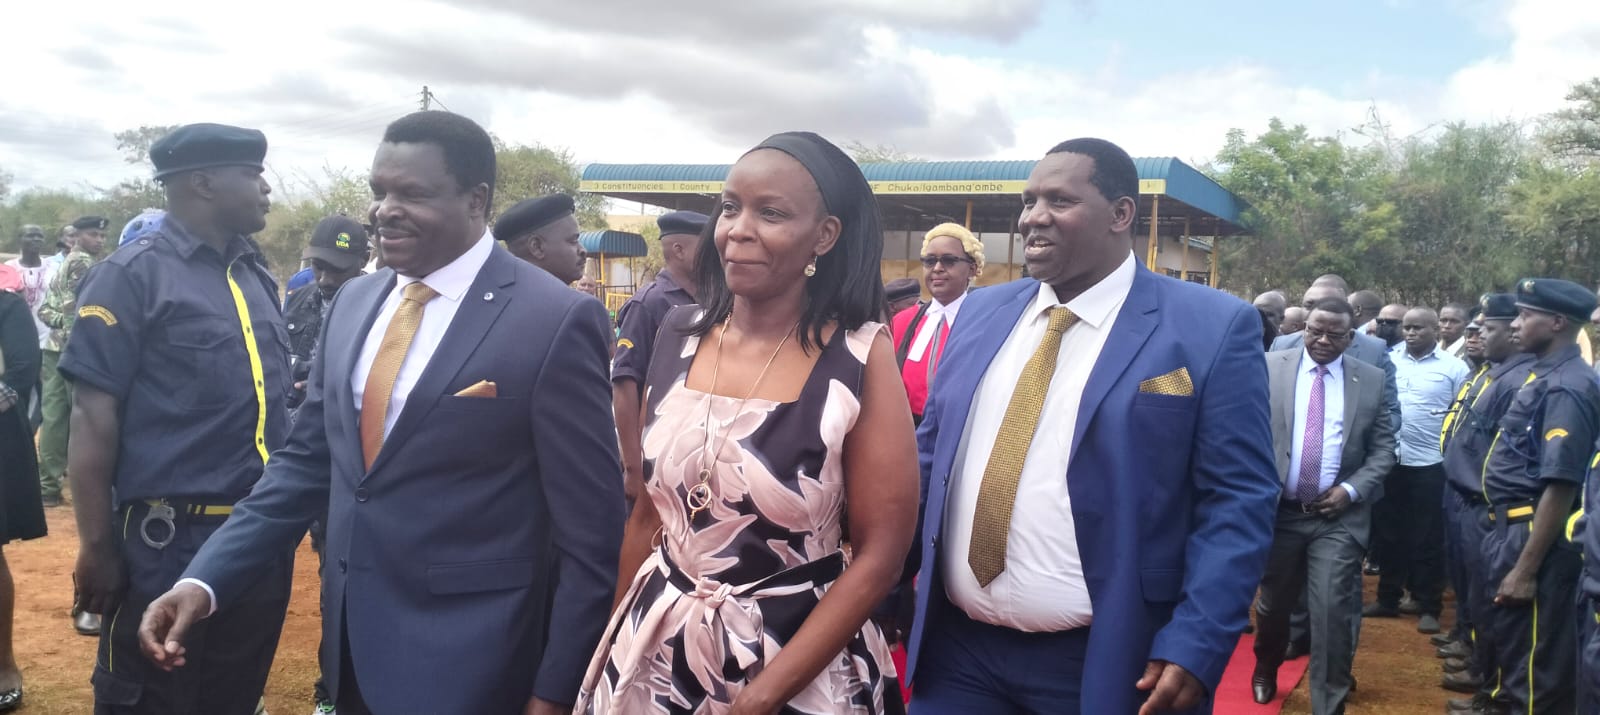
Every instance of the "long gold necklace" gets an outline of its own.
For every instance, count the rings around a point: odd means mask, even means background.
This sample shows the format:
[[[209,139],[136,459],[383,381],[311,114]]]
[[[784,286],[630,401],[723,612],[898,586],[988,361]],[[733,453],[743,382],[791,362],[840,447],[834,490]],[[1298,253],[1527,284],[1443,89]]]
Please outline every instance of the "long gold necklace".
[[[716,453],[712,451],[713,428],[711,424],[712,406],[715,396],[720,366],[720,360],[725,332],[731,324],[732,312],[719,333],[713,371],[713,378],[707,398],[705,425],[706,438],[701,457],[702,467],[698,475],[698,482],[686,492],[685,501],[690,510],[691,521],[710,506],[713,496],[709,482],[712,474],[711,465],[726,443],[728,437],[748,401],[757,389],[791,335],[799,329],[799,323],[782,339],[745,396],[741,399],[728,424],[723,430]]]

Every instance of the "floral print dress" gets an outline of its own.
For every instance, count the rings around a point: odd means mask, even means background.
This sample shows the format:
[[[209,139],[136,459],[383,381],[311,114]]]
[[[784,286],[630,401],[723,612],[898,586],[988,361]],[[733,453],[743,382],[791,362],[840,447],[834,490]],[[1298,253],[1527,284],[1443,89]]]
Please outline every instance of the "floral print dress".
[[[727,711],[746,683],[755,678],[798,629],[848,560],[840,544],[845,498],[842,446],[860,411],[859,395],[868,353],[881,324],[872,323],[835,337],[824,347],[796,402],[781,403],[751,397],[740,410],[740,398],[712,395],[686,387],[685,380],[701,340],[686,333],[699,307],[676,308],[663,322],[645,385],[649,418],[642,449],[654,469],[646,490],[663,522],[657,550],[645,561],[612,619],[584,680],[576,713],[717,713]],[[889,647],[878,626],[869,620],[843,651],[780,712],[811,715],[886,712],[885,703],[900,704]],[[709,481],[714,495],[709,508],[692,517],[685,496],[698,481],[709,437],[716,458]]]

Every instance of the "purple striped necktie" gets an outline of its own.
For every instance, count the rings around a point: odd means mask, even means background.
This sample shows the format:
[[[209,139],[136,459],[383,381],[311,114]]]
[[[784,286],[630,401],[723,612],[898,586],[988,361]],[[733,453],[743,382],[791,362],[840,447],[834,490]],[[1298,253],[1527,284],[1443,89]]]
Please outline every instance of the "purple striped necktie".
[[[1302,442],[1302,455],[1295,498],[1304,505],[1315,502],[1321,494],[1319,489],[1322,467],[1322,455],[1325,430],[1325,391],[1324,376],[1329,374],[1328,367],[1318,364],[1314,368],[1315,378],[1311,389],[1305,426]]]

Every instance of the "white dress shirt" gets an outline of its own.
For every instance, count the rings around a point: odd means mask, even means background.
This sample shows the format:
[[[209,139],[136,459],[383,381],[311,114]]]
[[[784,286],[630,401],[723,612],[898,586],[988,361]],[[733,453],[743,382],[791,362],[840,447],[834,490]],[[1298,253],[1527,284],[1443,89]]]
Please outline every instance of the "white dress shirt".
[[[486,230],[478,242],[453,261],[420,279],[402,275],[397,276],[397,283],[387,296],[367,335],[351,376],[353,404],[359,412],[371,367],[376,358],[389,324],[402,300],[403,289],[411,283],[420,281],[439,294],[425,306],[421,320],[398,373],[390,397],[390,407],[384,421],[383,434],[387,437],[405,406],[407,398],[434,354],[468,290],[494,248],[493,234]]]
[[[384,420],[384,436],[392,429],[405,404],[407,397],[436,351],[466,294],[494,248],[493,234],[486,230],[483,236],[467,251],[450,263],[420,279],[399,274],[396,284],[387,296],[367,336],[352,373],[353,405],[359,414],[366,381],[389,324],[400,304],[404,287],[419,280],[439,294],[425,306],[421,321],[405,356],[391,393],[389,410]],[[177,582],[198,584],[211,598],[211,614],[216,612],[216,595],[209,585],[196,579],[186,578]]]
[[[939,334],[941,323],[953,325],[961,306],[967,296],[966,292],[948,305],[941,304],[937,299],[933,299],[926,312],[907,355],[907,360],[913,362],[921,362],[927,349],[935,337]]]
[[[1329,374],[1323,376],[1324,394],[1321,462],[1317,491],[1319,495],[1327,491],[1337,480],[1342,460],[1342,450],[1345,437],[1343,418],[1345,401],[1343,359],[1342,354],[1326,366]],[[1309,404],[1317,364],[1304,349],[1297,373],[1293,410],[1292,443],[1285,496],[1292,499],[1297,496]],[[1348,483],[1341,484],[1355,502],[1361,497],[1356,489]]]
[[[950,600],[974,620],[1027,632],[1054,632],[1087,626],[1092,622],[1092,609],[1078,548],[1069,490],[1071,449],[1082,393],[1133,282],[1137,263],[1132,254],[1110,275],[1066,304],[1080,320],[1063,335],[1055,370],[1019,480],[1008,537],[1006,569],[986,588],[979,585],[967,561],[982,479],[1007,408],[1024,367],[1045,336],[1049,309],[1061,305],[1052,287],[1043,283],[985,372],[969,413],[950,477],[944,532],[943,582]],[[1109,475],[1084,474],[1083,479],[1105,478]]]

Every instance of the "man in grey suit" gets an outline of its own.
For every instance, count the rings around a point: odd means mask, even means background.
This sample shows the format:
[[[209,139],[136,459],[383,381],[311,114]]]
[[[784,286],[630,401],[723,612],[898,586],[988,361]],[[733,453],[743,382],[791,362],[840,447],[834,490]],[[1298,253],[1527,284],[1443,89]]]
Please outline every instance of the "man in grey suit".
[[[485,225],[495,182],[494,145],[480,126],[457,114],[424,111],[401,118],[388,127],[372,165],[373,217],[388,267],[345,284],[328,310],[321,352],[312,364],[307,396],[285,447],[273,453],[262,479],[194,558],[181,581],[147,608],[139,632],[142,651],[164,669],[183,666],[185,633],[204,628],[207,614],[234,608],[267,559],[293,548],[315,516],[327,509],[323,652],[327,681],[340,713],[558,713],[569,709],[611,610],[624,515],[621,473],[613,423],[608,369],[609,323],[602,305],[498,247]]]
[[[1401,423],[1401,408],[1396,381],[1396,369],[1389,355],[1389,349],[1383,340],[1357,331],[1345,351],[1345,355],[1381,368],[1385,375],[1384,406],[1390,417],[1393,429],[1398,433]],[[1323,281],[1312,285],[1304,294],[1302,306],[1308,313],[1314,303],[1329,298],[1346,299],[1346,290],[1338,283]],[[1271,344],[1271,352],[1304,347],[1304,334],[1299,332],[1280,336]]]
[[[1252,688],[1255,701],[1266,704],[1276,696],[1276,677],[1289,637],[1289,614],[1305,592],[1309,605],[1312,646],[1310,672],[1313,712],[1317,715],[1341,714],[1353,682],[1351,675],[1362,596],[1361,565],[1371,525],[1370,505],[1382,495],[1383,479],[1395,462],[1395,434],[1383,405],[1383,371],[1364,362],[1343,359],[1353,334],[1353,312],[1345,300],[1329,298],[1315,302],[1308,318],[1304,348],[1272,352],[1267,355],[1274,453],[1283,487],[1272,546],[1257,608],[1258,630]]]

